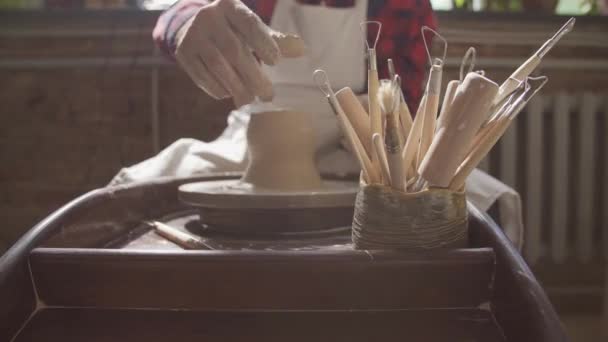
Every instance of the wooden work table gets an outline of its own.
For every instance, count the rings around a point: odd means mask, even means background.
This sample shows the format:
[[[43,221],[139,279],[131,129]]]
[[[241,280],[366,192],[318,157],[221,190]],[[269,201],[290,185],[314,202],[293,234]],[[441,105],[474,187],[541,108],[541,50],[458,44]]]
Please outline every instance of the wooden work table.
[[[310,234],[321,232],[310,227],[297,236],[265,235],[275,243],[272,249],[252,243],[244,247],[226,242],[223,247],[188,251],[163,247],[170,242],[161,238],[142,240],[148,232],[138,229],[142,221],[159,220],[178,228],[178,221],[204,223],[202,218],[178,200],[177,189],[183,183],[216,179],[233,179],[239,175],[218,174],[193,178],[170,178],[126,186],[100,189],[88,193],[69,203],[31,230],[0,259],[0,322],[0,340],[24,342],[53,341],[240,341],[244,336],[251,341],[370,340],[397,341],[407,338],[418,341],[564,342],[568,340],[553,308],[534,276],[514,247],[491,219],[473,206],[469,207],[469,242],[466,248],[410,252],[390,250],[355,250],[350,242],[348,230],[324,234],[325,246],[310,246]],[[243,234],[221,234],[226,241],[254,241],[254,236]],[[287,240],[297,240],[310,248],[292,248]],[[339,249],[330,237],[346,237]],[[219,236],[202,232],[201,237],[210,242]],[[243,228],[257,229],[257,222],[248,222]],[[339,225],[348,227],[350,221],[347,217]],[[151,249],[142,248],[143,244],[156,246]],[[139,247],[133,248],[132,241],[139,241]]]

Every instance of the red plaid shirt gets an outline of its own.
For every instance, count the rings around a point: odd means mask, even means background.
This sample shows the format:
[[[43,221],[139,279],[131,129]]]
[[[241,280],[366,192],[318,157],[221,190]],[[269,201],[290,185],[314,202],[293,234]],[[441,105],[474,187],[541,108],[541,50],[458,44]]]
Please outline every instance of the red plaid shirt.
[[[422,85],[426,71],[427,58],[420,30],[423,25],[436,29],[436,21],[429,0],[369,0],[368,11],[368,20],[380,21],[382,25],[382,32],[377,47],[378,68],[381,77],[386,78],[388,74],[386,60],[391,57],[394,61],[396,70],[402,77],[404,94],[414,112],[420,99],[422,91]],[[180,0],[159,17],[153,36],[158,45],[169,55],[173,55],[175,48],[175,34],[182,25],[203,6],[212,1],[206,0]],[[269,24],[277,0],[243,0],[246,4],[260,16],[265,22]],[[352,7],[355,0],[325,0],[326,5],[336,7]],[[299,0],[300,2],[310,4],[319,4],[321,0]]]

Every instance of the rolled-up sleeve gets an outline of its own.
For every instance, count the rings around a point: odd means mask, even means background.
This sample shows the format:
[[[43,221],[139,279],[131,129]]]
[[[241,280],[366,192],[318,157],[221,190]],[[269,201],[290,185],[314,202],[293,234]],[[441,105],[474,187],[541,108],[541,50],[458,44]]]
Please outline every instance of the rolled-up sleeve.
[[[172,58],[174,57],[176,46],[175,38],[178,31],[182,26],[204,6],[209,4],[210,0],[179,0],[168,9],[160,15],[153,31],[153,39],[157,46],[168,56]]]

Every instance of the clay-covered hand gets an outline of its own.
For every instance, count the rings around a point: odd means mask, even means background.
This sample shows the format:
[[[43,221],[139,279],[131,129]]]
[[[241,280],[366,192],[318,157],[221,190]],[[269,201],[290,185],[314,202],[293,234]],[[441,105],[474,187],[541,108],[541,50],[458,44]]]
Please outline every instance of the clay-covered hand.
[[[239,0],[217,0],[203,7],[177,33],[176,59],[196,84],[214,98],[219,99],[232,97],[236,107],[252,102],[256,95],[263,100],[270,100],[273,96],[272,83],[264,73],[254,54],[265,64],[272,65],[277,63],[282,54],[282,48],[289,49],[284,54],[289,55],[298,54],[298,49],[303,50],[301,40],[272,31],[261,19]]]

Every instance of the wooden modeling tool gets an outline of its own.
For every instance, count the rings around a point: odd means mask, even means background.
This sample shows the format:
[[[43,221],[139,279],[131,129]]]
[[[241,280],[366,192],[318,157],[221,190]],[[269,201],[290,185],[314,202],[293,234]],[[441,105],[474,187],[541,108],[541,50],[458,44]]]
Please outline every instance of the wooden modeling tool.
[[[351,88],[346,87],[336,92],[336,98],[343,109],[368,155],[372,155],[370,124],[369,116],[359,100],[357,98]]]
[[[509,107],[507,110],[505,110],[497,120],[496,124],[492,126],[478,143],[474,146],[467,156],[462,162],[455,174],[450,184],[450,189],[459,189],[463,187],[468,176],[472,171],[490,151],[506,131],[512,122],[530,100],[548,81],[547,77],[542,76],[537,78],[528,78],[525,82],[525,89]]]
[[[497,118],[502,116],[505,112],[506,113],[513,103],[512,101],[516,99],[523,93],[524,89],[524,83],[522,83],[520,87],[518,87],[516,91],[509,96],[506,101],[503,101],[502,105],[494,114]],[[498,120],[496,119],[486,124],[484,123],[478,131],[475,136],[471,145],[471,150],[475,148],[484,138],[489,130],[490,130],[496,125]]]
[[[501,110],[506,104],[510,105],[512,101],[516,99],[513,95],[520,91],[523,91],[524,86],[526,82],[519,82],[518,86],[510,93],[501,101],[497,103],[493,104],[493,105],[490,111],[491,114],[487,118],[482,125],[482,129],[490,125],[502,114]]]
[[[387,182],[383,185],[390,185],[391,176],[386,154],[384,147],[384,142],[382,141],[382,137],[378,134],[374,134],[372,137],[373,146],[379,158],[381,169],[383,175],[383,179]]]
[[[389,183],[394,190],[404,190],[404,172],[403,165],[401,161],[401,155],[404,143],[400,126],[398,109],[400,101],[400,97],[397,90],[396,83],[388,81],[382,83],[378,93],[379,101],[381,106],[382,112],[386,118],[384,141],[390,174],[391,178]]]
[[[186,249],[209,249],[209,246],[197,237],[185,232],[160,222],[156,221],[146,221],[145,224],[146,224],[154,229],[155,233]]]
[[[444,126],[444,120],[445,114],[449,108],[452,102],[457,89],[460,83],[458,80],[451,80],[447,85],[442,104],[440,113],[437,119],[436,127],[435,131],[437,131]]]
[[[403,92],[401,88],[401,77],[397,74],[391,79],[393,79],[396,87],[398,87],[399,97],[400,95],[399,114],[403,138],[404,142],[407,138],[411,130],[413,122],[410,110],[405,100]]]
[[[459,80],[453,80],[449,82],[446,88],[440,113],[437,122],[436,127],[436,131],[443,127],[443,119],[445,114],[452,102],[458,86],[463,80],[468,73],[473,71],[476,61],[476,50],[474,47],[470,47],[465,54],[461,62]],[[465,65],[469,67],[467,72],[465,74]]]
[[[406,141],[404,148],[402,152],[402,159],[403,169],[409,171],[413,166],[413,161],[417,154],[420,140],[420,136],[422,131],[423,115],[421,114],[424,110],[425,99],[424,94],[422,99],[415,118],[414,119],[412,127]]]
[[[444,125],[436,134],[429,150],[418,169],[420,176],[432,186],[447,188],[459,165],[470,149],[471,144],[478,130],[485,119],[495,97],[499,87],[496,83],[487,78],[476,73],[469,73],[464,79],[457,91],[449,110],[446,114]]]
[[[423,124],[420,140],[420,144],[417,157],[417,164],[418,166],[430,147],[434,135],[440,95],[443,61],[436,59],[430,70],[429,78],[425,93],[425,99],[423,115]]]
[[[377,67],[376,46],[380,36],[382,25],[379,21],[363,21],[360,25],[367,48],[368,66],[368,99],[370,127],[371,134],[380,134],[382,137],[382,121],[380,105],[379,106],[377,95],[379,87],[379,80]],[[375,26],[377,29],[375,39],[371,45],[370,44],[367,33],[370,28]],[[379,167],[378,159],[374,150],[372,149],[371,159],[375,170],[379,172]]]
[[[495,106],[505,98],[524,80],[529,76],[540,63],[542,59],[555,45],[561,38],[572,30],[576,21],[575,18],[571,18],[548,40],[527,60],[514,72],[509,77],[500,87],[499,91],[493,102]]]
[[[480,142],[488,131],[497,123],[498,119],[504,115],[516,99],[525,91],[525,87],[526,83],[522,82],[507,98],[500,103],[498,109],[494,111],[491,116],[493,120],[486,120],[482,125],[477,133],[470,148],[475,148],[476,145],[480,143]]]
[[[343,133],[346,137],[363,171],[365,179],[371,184],[381,182],[379,170],[374,167],[366,152],[353,127],[349,121],[340,104],[338,101],[329,81],[328,77],[325,71],[321,70],[316,70],[313,75],[314,81],[327,98],[330,105],[336,114]]]
[[[443,65],[446,57],[448,44],[444,37],[429,27],[423,25],[421,32],[426,50],[429,59],[430,67],[429,75],[425,91],[424,104],[422,131],[420,138],[420,143],[417,155],[417,164],[418,166],[424,157],[433,139],[437,116],[441,89]],[[443,54],[441,58],[435,58],[431,57],[430,46],[426,39],[425,31],[429,31],[443,43]]]

